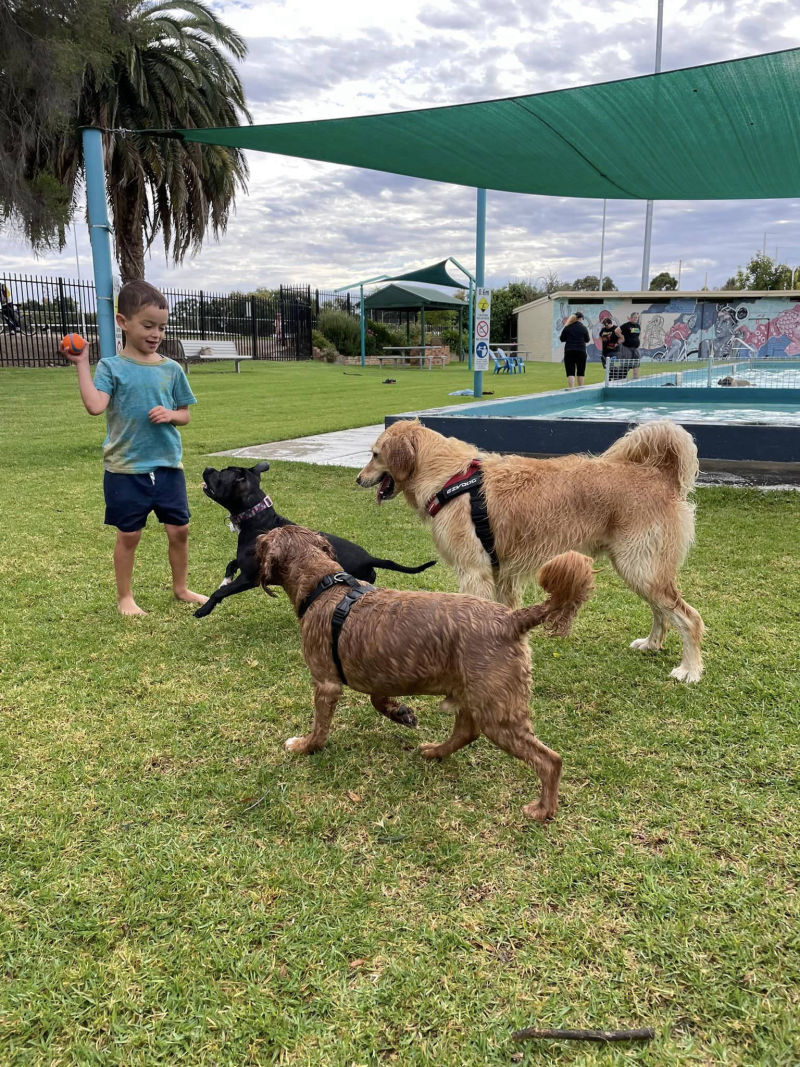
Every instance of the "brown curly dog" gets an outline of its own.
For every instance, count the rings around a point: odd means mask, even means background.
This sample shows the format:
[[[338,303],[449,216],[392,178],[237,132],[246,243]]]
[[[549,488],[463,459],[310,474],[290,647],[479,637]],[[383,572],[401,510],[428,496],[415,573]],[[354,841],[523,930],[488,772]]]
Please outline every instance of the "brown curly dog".
[[[528,817],[544,822],[556,813],[562,758],[539,741],[531,726],[528,704],[531,678],[531,660],[526,633],[540,623],[566,634],[578,610],[594,588],[591,560],[572,551],[541,568],[537,579],[548,594],[546,602],[517,610],[469,595],[372,589],[354,603],[341,628],[337,649],[341,674],[333,657],[332,617],[349,586],[329,583],[335,575],[345,580],[326,540],[299,525],[275,529],[259,538],[257,549],[262,587],[283,586],[300,618],[303,654],[314,684],[314,721],[309,735],[287,739],[286,748],[299,753],[312,753],[324,745],[343,685],[370,695],[374,707],[386,715],[396,696],[411,694],[444,695],[443,708],[456,713],[452,736],[442,743],[420,745],[421,754],[429,759],[446,757],[484,734],[499,747],[533,766],[541,782],[541,798],[523,808]]]

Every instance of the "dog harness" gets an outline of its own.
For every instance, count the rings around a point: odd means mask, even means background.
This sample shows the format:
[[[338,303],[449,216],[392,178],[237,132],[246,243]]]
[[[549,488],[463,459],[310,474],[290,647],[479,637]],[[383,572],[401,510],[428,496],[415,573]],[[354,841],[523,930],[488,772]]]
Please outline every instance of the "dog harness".
[[[455,475],[447,481],[441,490],[426,503],[425,510],[432,517],[436,515],[444,505],[456,497],[469,492],[471,516],[475,531],[494,568],[499,567],[499,560],[496,552],[494,538],[489,520],[483,489],[483,474],[481,461],[474,458],[465,472]]]
[[[310,594],[303,600],[298,609],[298,617],[301,619],[313,602],[323,593],[335,585],[345,585],[350,587],[347,593],[334,609],[331,622],[331,650],[333,660],[342,683],[347,684],[346,679],[338,652],[339,637],[344,624],[354,603],[366,594],[375,590],[374,586],[360,582],[353,576],[343,571],[325,576]]]
[[[255,505],[243,512],[236,515],[230,515],[229,521],[230,527],[237,532],[243,522],[265,510],[273,506],[271,498],[267,495]]]

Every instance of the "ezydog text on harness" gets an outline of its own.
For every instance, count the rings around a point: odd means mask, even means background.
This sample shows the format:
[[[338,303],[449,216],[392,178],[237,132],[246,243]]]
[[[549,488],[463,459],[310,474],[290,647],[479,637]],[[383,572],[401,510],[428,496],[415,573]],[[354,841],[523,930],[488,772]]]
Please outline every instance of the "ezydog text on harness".
[[[344,572],[338,572],[332,575],[326,575],[315,588],[303,601],[298,608],[298,618],[302,617],[317,597],[337,584],[351,586],[343,599],[335,607],[331,622],[331,648],[332,656],[342,683],[347,684],[346,679],[338,652],[339,639],[343,625],[354,603],[369,592],[374,591],[375,587],[365,583],[361,583],[351,575]]]
[[[471,516],[476,533],[484,549],[489,556],[493,567],[498,567],[499,563],[483,492],[483,475],[481,461],[474,458],[465,472],[456,475],[447,481],[441,490],[426,503],[425,509],[431,517],[435,516],[444,505],[456,497],[469,492]]]

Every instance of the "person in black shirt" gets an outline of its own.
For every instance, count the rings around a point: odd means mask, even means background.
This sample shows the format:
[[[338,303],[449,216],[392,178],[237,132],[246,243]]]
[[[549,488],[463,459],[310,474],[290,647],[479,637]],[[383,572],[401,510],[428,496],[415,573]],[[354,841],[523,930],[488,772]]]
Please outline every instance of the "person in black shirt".
[[[20,329],[20,322],[18,314],[12,300],[10,290],[4,281],[0,285],[0,313],[6,322],[9,333],[17,333]]]
[[[560,341],[564,343],[564,362],[569,388],[574,388],[576,377],[578,385],[583,387],[587,355],[586,348],[591,339],[589,332],[583,321],[583,313],[577,312],[568,318],[560,334]]]
[[[626,322],[620,327],[622,335],[622,344],[620,348],[620,358],[625,361],[626,370],[632,367],[634,379],[639,377],[639,352],[641,327],[638,313],[632,312]]]
[[[610,360],[609,375],[609,380],[617,380],[626,376],[628,368],[623,368],[619,361],[620,347],[623,335],[619,327],[615,326],[610,316],[606,315],[602,320],[602,324],[598,334],[602,347],[601,361],[604,368]]]

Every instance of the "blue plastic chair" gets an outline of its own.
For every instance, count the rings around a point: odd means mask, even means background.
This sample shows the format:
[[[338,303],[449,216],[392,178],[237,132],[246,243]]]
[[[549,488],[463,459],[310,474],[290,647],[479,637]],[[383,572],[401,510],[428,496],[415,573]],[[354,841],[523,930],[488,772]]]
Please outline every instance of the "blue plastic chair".
[[[509,357],[504,353],[502,349],[498,349],[499,355],[495,351],[489,350],[495,365],[493,373],[509,373],[512,369],[510,364]]]

